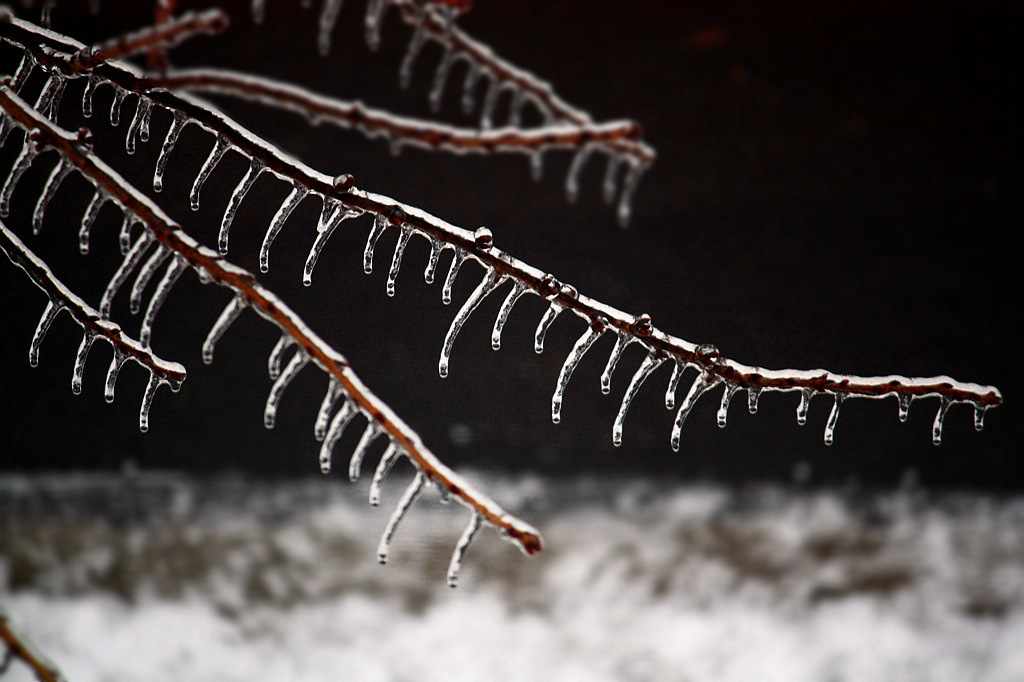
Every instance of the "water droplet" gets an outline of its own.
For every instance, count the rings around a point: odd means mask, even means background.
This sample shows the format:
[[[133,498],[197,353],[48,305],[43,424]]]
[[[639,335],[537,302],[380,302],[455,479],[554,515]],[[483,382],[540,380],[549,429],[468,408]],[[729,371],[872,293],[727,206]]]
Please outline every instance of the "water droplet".
[[[490,249],[493,245],[493,235],[490,229],[486,227],[479,227],[474,233],[474,241],[478,248],[485,249]]]

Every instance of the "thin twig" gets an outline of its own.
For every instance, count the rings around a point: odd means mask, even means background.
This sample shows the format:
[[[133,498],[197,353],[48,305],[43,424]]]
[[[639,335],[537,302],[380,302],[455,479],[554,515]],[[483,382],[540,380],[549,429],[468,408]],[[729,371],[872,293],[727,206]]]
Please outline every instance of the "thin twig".
[[[40,682],[61,682],[65,679],[50,663],[46,662],[45,657],[29,645],[13,628],[5,611],[0,607],[0,641],[11,655],[26,665],[33,673]]]

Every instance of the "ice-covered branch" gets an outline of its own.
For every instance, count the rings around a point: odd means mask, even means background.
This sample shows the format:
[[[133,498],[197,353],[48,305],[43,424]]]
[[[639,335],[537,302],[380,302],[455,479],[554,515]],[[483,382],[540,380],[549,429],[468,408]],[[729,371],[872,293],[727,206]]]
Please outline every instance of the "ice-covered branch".
[[[28,643],[24,637],[18,634],[12,625],[5,610],[0,606],[0,643],[2,650],[0,654],[0,677],[4,674],[13,660],[17,659],[30,669],[35,677],[41,682],[61,682],[66,679],[46,657]]]

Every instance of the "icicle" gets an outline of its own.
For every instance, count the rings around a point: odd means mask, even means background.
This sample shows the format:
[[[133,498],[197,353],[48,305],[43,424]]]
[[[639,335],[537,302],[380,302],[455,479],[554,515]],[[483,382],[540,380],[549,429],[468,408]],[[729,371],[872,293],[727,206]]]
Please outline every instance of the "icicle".
[[[367,9],[365,24],[366,43],[371,51],[375,51],[379,48],[380,40],[380,26],[382,22],[384,13],[389,4],[390,0],[370,0]]]
[[[140,431],[144,433],[148,431],[149,427],[149,416],[156,391],[161,383],[165,381],[151,371],[150,376],[142,401],[139,418],[139,425]]]
[[[727,416],[732,397],[739,388],[739,384],[727,383],[726,387],[723,392],[722,398],[719,409],[717,413],[717,423],[720,428],[724,428],[727,424]]]
[[[180,256],[175,255],[158,284],[151,298],[140,328],[139,339],[143,346],[149,347],[152,333],[152,328],[156,315],[174,284],[187,267],[187,261]]]
[[[22,55],[17,68],[11,79],[9,87],[12,92],[18,94],[28,78],[35,65],[35,61],[31,54],[26,53]]]
[[[121,106],[128,92],[116,85],[114,85],[114,95],[110,111],[110,125],[118,128],[120,121]]]
[[[482,517],[479,513],[474,511],[473,515],[470,521],[459,540],[453,553],[451,558],[447,575],[447,582],[449,586],[453,588],[457,587],[459,573],[468,547],[479,531],[482,525]]]
[[[245,298],[241,296],[235,296],[224,309],[210,330],[202,345],[202,357],[204,364],[212,364],[215,346],[231,324],[236,320],[247,305]]]
[[[108,369],[105,382],[104,396],[107,403],[112,403],[115,396],[115,388],[116,382],[119,372],[125,361],[127,356],[119,350],[115,349],[114,354]]]
[[[337,199],[330,197],[325,197],[322,210],[317,229],[317,235],[307,257],[303,272],[303,282],[304,286],[310,286],[312,282],[311,277],[320,253],[329,238],[342,221],[357,214],[346,210]]]
[[[435,485],[438,492],[438,500],[440,504],[444,505],[448,505],[451,501],[451,493],[447,487],[440,483],[435,481]]]
[[[440,254],[444,247],[443,243],[439,240],[433,237],[429,237],[431,246],[431,251],[428,258],[428,262],[424,272],[424,279],[427,284],[432,284],[433,282]]]
[[[600,379],[601,392],[606,395],[610,393],[611,381],[612,375],[624,349],[627,345],[636,339],[621,332],[616,332],[616,340]]]
[[[268,372],[270,380],[275,380],[280,376],[281,361],[286,350],[296,343],[290,335],[286,334],[282,335],[273,348],[268,358]]]
[[[455,280],[462,265],[469,255],[460,249],[456,248],[454,252],[452,261],[445,281],[442,290],[442,303],[446,305],[450,304],[452,297],[452,290]]]
[[[666,409],[672,410],[675,406],[675,396],[682,376],[687,366],[686,363],[677,358],[674,358],[675,362],[670,380],[665,395],[665,401]]]
[[[604,332],[604,327],[599,329],[594,326],[589,326],[587,330],[579,337],[572,350],[567,357],[560,371],[552,399],[552,423],[559,423],[563,396],[567,384],[572,374],[582,357],[593,344]]]
[[[399,81],[400,87],[404,89],[408,87],[411,81],[412,69],[415,61],[426,41],[426,28],[425,23],[419,23],[415,28],[399,71]]]
[[[582,170],[592,154],[594,149],[592,146],[587,145],[580,148],[574,156],[567,174],[565,188],[567,199],[570,203],[574,203],[578,200],[579,186],[579,181]]]
[[[403,148],[404,142],[403,138],[397,135],[390,138],[389,145],[389,150],[391,155],[396,158],[400,156]]]
[[[267,272],[269,268],[269,250],[271,245],[289,217],[299,203],[305,198],[307,190],[296,183],[274,216],[264,237],[261,247],[259,257],[260,271]]]
[[[352,482],[357,481],[360,475],[361,464],[370,445],[374,440],[383,433],[381,427],[371,418],[355,448],[351,457],[349,465],[349,477]]]
[[[200,206],[200,194],[202,187],[216,166],[222,158],[230,146],[229,142],[222,136],[218,135],[215,144],[209,154],[194,182],[190,195],[190,203],[193,211],[198,211]]]
[[[640,387],[650,374],[664,362],[664,357],[660,357],[654,353],[649,353],[633,376],[620,405],[613,427],[613,446],[621,446],[622,442],[624,419],[628,410]]]
[[[681,432],[682,427],[689,413],[699,398],[721,381],[719,377],[702,372],[700,376],[695,379],[689,391],[677,412],[671,435],[671,446],[674,451],[678,451],[680,446]]]
[[[398,458],[402,453],[395,442],[391,441],[382,455],[371,481],[368,499],[369,505],[375,507],[379,505],[381,494],[381,490],[384,480]]]
[[[805,388],[801,392],[801,399],[796,411],[798,424],[803,425],[806,423],[811,399],[814,393],[813,389]]]
[[[126,152],[130,155],[134,154],[136,150],[136,139],[145,123],[147,128],[146,139],[148,139],[148,120],[152,105],[151,99],[139,96],[137,107],[126,136]]]
[[[15,188],[21,177],[29,167],[37,154],[36,147],[34,142],[26,138],[25,143],[11,170],[3,187],[0,191],[0,217],[7,217],[9,214],[11,197]]]
[[[147,232],[141,235],[123,259],[121,264],[112,277],[102,297],[99,309],[101,316],[105,319],[110,319],[111,306],[113,298],[120,287],[138,264],[153,241],[153,237]]]
[[[60,106],[68,79],[61,77],[58,80],[57,85],[52,98],[46,109],[40,112],[47,115],[50,120],[56,123]]]
[[[446,48],[443,56],[436,69],[433,82],[430,90],[428,100],[431,111],[435,112],[439,112],[442,102],[444,89],[454,60],[452,50]]]
[[[605,203],[610,204],[614,201],[615,197],[617,176],[620,158],[613,153],[609,155],[602,187],[603,196]]]
[[[391,224],[387,217],[382,214],[376,214],[374,218],[374,223],[368,236],[367,242],[364,251],[363,267],[366,274],[372,273],[373,261],[374,247],[378,239]]]
[[[389,297],[393,297],[395,293],[395,288],[396,280],[406,246],[413,232],[412,228],[403,225],[395,248],[386,286],[386,292]]]
[[[31,342],[29,352],[29,363],[31,367],[36,367],[38,364],[39,351],[41,343],[53,320],[63,307],[51,300],[47,304],[38,323]]]
[[[902,393],[898,395],[898,417],[901,422],[906,422],[908,418],[910,405],[912,398],[911,394]]]
[[[338,399],[344,395],[344,390],[340,382],[332,376],[329,381],[329,385],[317,414],[314,429],[314,435],[317,441],[323,441],[327,433],[329,424],[331,419],[331,413]]]
[[[83,92],[82,105],[82,110],[84,118],[91,118],[93,114],[93,96],[102,80],[93,74],[88,77],[87,83]]]
[[[265,11],[265,0],[252,0],[252,14],[254,23],[259,24],[264,21]]]
[[[218,236],[218,249],[220,254],[225,256],[228,252],[229,230],[241,202],[265,167],[260,161],[253,159],[243,177],[236,186],[230,198],[221,222],[220,230]]]
[[[974,403],[974,427],[976,431],[982,431],[984,427],[984,418],[988,407],[980,403]]]
[[[489,129],[493,127],[493,117],[502,88],[502,82],[494,75],[490,80],[481,112],[480,127],[485,130]]]
[[[383,565],[387,562],[391,541],[398,526],[409,509],[421,493],[427,481],[426,475],[422,471],[418,471],[408,486],[389,520],[378,546],[377,554],[379,563]]]
[[[36,111],[45,116],[48,116],[50,109],[58,94],[63,88],[64,77],[56,71],[50,71],[47,80],[36,101],[35,106]]]
[[[278,406],[285,390],[289,384],[309,360],[309,355],[302,350],[295,353],[282,373],[278,376],[269,393],[264,412],[264,424],[267,429],[274,428]]]
[[[119,232],[119,248],[122,255],[126,255],[131,248],[131,227],[136,223],[134,216],[126,210],[123,215],[123,219],[122,226]]]
[[[79,243],[80,253],[84,255],[89,254],[89,240],[91,229],[96,219],[103,204],[109,198],[104,190],[97,189],[84,214],[81,222],[79,234]]]
[[[566,308],[553,300],[549,307],[545,312],[540,321],[535,332],[535,352],[539,354],[543,352],[546,334],[553,321]]]
[[[617,215],[620,226],[624,228],[628,226],[632,213],[632,201],[644,169],[639,163],[631,162],[625,176],[620,195],[617,211]]]
[[[530,154],[530,165],[531,179],[536,182],[539,182],[543,177],[543,152],[539,150]]]
[[[500,309],[498,314],[492,331],[491,342],[492,349],[499,350],[501,346],[501,339],[502,331],[512,308],[519,299],[528,291],[528,287],[524,284],[517,281],[509,292]]]
[[[524,91],[516,86],[513,91],[508,122],[506,127],[519,128],[521,124],[522,109],[524,102]]]
[[[463,85],[463,91],[461,101],[461,105],[464,113],[467,114],[471,113],[474,107],[476,86],[480,73],[479,65],[474,62],[470,62]]]
[[[78,396],[81,392],[85,364],[90,350],[95,340],[95,333],[90,331],[86,331],[78,348],[73,371],[71,391]]]
[[[148,142],[150,138],[150,126],[152,111],[152,102],[146,98],[146,104],[140,123],[138,134],[139,140],[144,143]]]
[[[73,169],[72,165],[65,163],[62,158],[54,168],[48,177],[42,193],[36,203],[32,218],[33,234],[38,235],[41,229],[44,217],[45,211],[60,185],[63,181]]]
[[[331,469],[333,448],[342,435],[348,424],[357,413],[356,409],[351,403],[346,401],[334,416],[324,435],[319,455],[319,463],[321,471],[325,475],[330,473]],[[336,395],[340,395],[340,388]],[[332,394],[329,390],[328,397]]]
[[[153,183],[154,192],[161,192],[163,188],[163,177],[170,152],[172,151],[179,137],[187,122],[185,115],[175,110],[172,122],[159,152],[155,167]]]
[[[758,411],[758,403],[759,397],[762,391],[762,388],[757,386],[751,386],[747,388],[748,394],[748,409],[749,413],[754,414]]]
[[[846,397],[846,394],[837,393],[834,397],[835,400],[826,425],[824,433],[824,443],[827,445],[833,445],[834,433],[840,410],[841,404]]]
[[[325,0],[319,22],[318,47],[319,52],[323,57],[329,54],[331,47],[331,33],[334,27],[342,5],[342,0]]]
[[[504,280],[504,276],[496,273],[493,267],[488,267],[481,281],[463,305],[453,320],[446,335],[441,353],[438,367],[440,376],[443,378],[448,376],[449,359],[454,341],[466,320],[484,298]]]
[[[943,396],[936,414],[932,429],[932,439],[933,445],[937,446],[941,445],[943,425],[946,414],[952,402],[948,397]]]
[[[135,315],[140,311],[141,305],[142,295],[149,282],[158,269],[171,255],[171,251],[163,246],[158,246],[139,270],[132,288],[130,295],[130,312]]]

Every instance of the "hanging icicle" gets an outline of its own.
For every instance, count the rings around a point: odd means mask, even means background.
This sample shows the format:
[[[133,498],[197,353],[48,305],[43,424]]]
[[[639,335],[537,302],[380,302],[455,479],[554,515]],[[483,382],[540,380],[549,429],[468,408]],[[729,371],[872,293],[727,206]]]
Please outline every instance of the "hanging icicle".
[[[374,222],[368,237],[364,252],[363,265],[364,273],[368,274],[372,274],[374,248],[377,241],[380,237],[391,224],[389,219],[383,214],[376,214],[374,217]]]
[[[32,222],[33,234],[38,235],[41,230],[46,209],[63,180],[70,174],[74,167],[61,159],[51,172],[46,181],[43,191],[36,204],[33,213]]]
[[[101,79],[93,74],[89,74],[83,93],[82,102],[82,113],[85,118],[91,118],[94,112],[93,103],[93,98],[96,90],[101,83]]]
[[[215,346],[231,324],[236,320],[248,304],[243,296],[235,296],[226,306],[210,330],[202,345],[202,357],[204,364],[212,364]]]
[[[670,410],[675,407],[675,396],[680,382],[684,372],[687,367],[687,363],[678,358],[674,358],[675,362],[670,380],[665,395],[665,408]]]
[[[151,279],[158,269],[171,256],[171,251],[159,244],[147,260],[138,271],[135,281],[131,290],[129,302],[130,312],[135,315],[140,311],[143,292]]]
[[[30,344],[29,355],[29,365],[34,368],[38,366],[38,359],[41,343],[53,320],[64,307],[50,300],[44,310],[37,325]]]
[[[937,446],[941,445],[944,420],[947,412],[952,402],[952,400],[942,395],[940,402],[933,424],[932,431],[932,439],[933,445]]]
[[[573,204],[577,202],[579,191],[579,182],[580,176],[584,167],[594,151],[594,147],[590,145],[586,145],[579,148],[573,158],[566,179],[565,189],[568,202]]]
[[[522,296],[530,291],[529,287],[518,281],[516,281],[503,303],[496,318],[491,337],[491,346],[493,350],[499,350],[501,346],[501,337],[503,328],[506,323],[511,310],[515,304]]]
[[[480,74],[480,66],[475,62],[470,62],[463,84],[463,90],[461,100],[461,106],[465,114],[470,114],[474,108],[476,87]]]
[[[906,422],[908,418],[910,405],[912,400],[912,396],[904,393],[898,395],[898,415],[900,422]]]
[[[275,426],[278,407],[284,392],[294,378],[309,361],[309,354],[300,349],[293,356],[286,367],[273,384],[269,393],[264,412],[264,424],[267,429],[271,429]]]
[[[456,247],[454,251],[453,258],[446,279],[442,288],[442,303],[446,305],[450,304],[452,297],[452,291],[455,280],[460,270],[462,265],[468,257],[468,253]]]
[[[321,56],[325,56],[329,54],[331,49],[331,35],[342,6],[342,0],[325,0],[321,13],[319,21],[318,46],[318,50]]]
[[[114,402],[116,381],[122,366],[127,358],[127,356],[119,350],[115,349],[113,356],[106,375],[104,393],[104,398],[107,403]]]
[[[152,105],[152,101],[147,98],[140,96],[138,99],[136,111],[129,126],[126,138],[126,153],[130,155],[134,154],[136,150],[136,142],[137,138],[145,142],[148,138],[148,127],[149,117]],[[141,133],[144,127],[146,132],[144,138]]]
[[[611,383],[611,379],[618,362],[625,347],[637,339],[618,330],[616,333],[616,340],[600,379],[601,392],[606,395],[610,393]]]
[[[345,209],[339,200],[331,197],[325,197],[317,229],[317,236],[307,256],[303,272],[303,286],[311,286],[312,280],[312,274],[320,254],[326,242],[340,224],[346,219],[358,214]]]
[[[154,239],[150,233],[146,232],[139,237],[124,258],[109,282],[103,294],[99,308],[102,318],[110,319],[112,301],[118,290],[130,274],[136,268],[150,246],[154,243]]]
[[[333,449],[338,440],[342,437],[345,429],[352,419],[358,412],[352,402],[346,401],[334,416],[323,438],[319,456],[319,462],[321,473],[325,475],[329,474],[331,470]]]
[[[387,564],[391,541],[398,526],[410,508],[422,492],[427,480],[426,476],[422,471],[418,471],[408,486],[390,518],[379,543],[377,553],[379,564]]]
[[[345,394],[344,390],[340,382],[334,376],[330,377],[329,385],[317,414],[314,427],[314,436],[317,441],[323,441],[326,435],[331,418],[331,414],[337,401]]]
[[[431,248],[427,265],[424,271],[424,280],[428,285],[433,283],[440,254],[445,247],[445,243],[435,237],[429,236]]]
[[[401,264],[405,249],[413,232],[413,228],[403,225],[396,245],[386,284],[386,292],[389,297],[393,297],[395,293],[396,280]]]
[[[748,410],[750,414],[755,414],[758,409],[758,403],[759,397],[762,391],[762,387],[751,386],[747,388],[748,394]]]
[[[121,106],[128,93],[127,91],[114,84],[114,94],[112,104],[110,110],[110,125],[113,127],[118,127],[120,122]]]
[[[275,380],[280,376],[282,358],[287,349],[296,344],[294,340],[289,334],[283,334],[276,343],[268,357],[268,375],[271,380]]]
[[[552,399],[552,421],[556,424],[560,422],[562,399],[569,379],[585,353],[604,332],[604,325],[598,326],[588,326],[587,330],[579,337],[561,368]]]
[[[395,463],[403,452],[394,441],[391,441],[385,451],[382,455],[371,481],[368,498],[369,505],[374,507],[378,506],[380,502],[383,483],[386,477]]]
[[[464,323],[484,298],[498,286],[504,279],[504,275],[497,274],[493,267],[488,266],[480,283],[471,294],[453,320],[445,337],[438,366],[439,374],[442,378],[447,377],[450,357],[453,344]]]
[[[801,392],[801,398],[796,411],[797,419],[797,423],[802,426],[806,423],[811,399],[813,395],[814,391],[808,388],[804,388]]]
[[[185,115],[179,112],[175,111],[173,115],[173,119],[160,150],[155,166],[153,182],[153,187],[155,192],[161,192],[163,188],[163,178],[168,158],[187,122]]]
[[[198,211],[200,207],[200,194],[202,187],[226,152],[230,148],[230,144],[224,136],[218,135],[215,143],[199,172],[195,180],[190,193],[190,203],[192,211]]]
[[[157,314],[174,284],[188,265],[186,260],[179,255],[175,255],[157,286],[153,294],[141,325],[139,336],[140,343],[145,347],[149,347],[152,333],[152,328]]]
[[[444,53],[437,67],[429,93],[428,100],[431,111],[436,112],[440,110],[445,86],[454,60],[454,53],[450,48],[446,48]]]
[[[727,424],[728,412],[733,395],[738,391],[739,385],[732,383],[727,383],[723,393],[719,409],[717,413],[717,423],[720,428],[724,428]]]
[[[79,247],[81,255],[87,255],[89,251],[91,229],[96,219],[103,204],[109,199],[109,195],[102,189],[97,189],[88,205],[81,221],[79,233]]]
[[[296,182],[272,219],[260,248],[259,259],[260,272],[269,272],[269,249],[278,234],[293,211],[306,196],[307,190]]]
[[[539,322],[535,332],[535,344],[534,349],[537,354],[544,352],[544,345],[546,334],[552,323],[565,308],[559,303],[552,301]]]
[[[85,363],[91,348],[96,338],[96,333],[86,329],[77,351],[73,370],[71,390],[74,395],[79,395],[81,392]]]
[[[239,181],[231,195],[221,222],[220,230],[218,236],[218,250],[221,255],[228,255],[229,230],[240,204],[255,182],[258,177],[265,167],[259,160],[253,159],[243,178]]]
[[[9,216],[11,198],[15,187],[38,153],[34,143],[27,139],[26,140],[0,192],[0,217],[5,217]]]
[[[827,421],[824,433],[824,441],[825,445],[833,445],[835,428],[838,418],[841,405],[847,396],[841,393],[834,394],[834,403]]]
[[[700,376],[696,378],[680,407],[675,419],[671,436],[671,446],[674,451],[679,451],[681,436],[681,429],[689,413],[699,398],[719,383],[721,379],[717,376],[702,372]]]
[[[622,445],[623,429],[625,416],[640,387],[650,374],[664,362],[664,356],[653,352],[648,354],[633,376],[621,403],[613,425],[613,445],[617,447]]]
[[[361,464],[372,442],[376,440],[378,436],[382,435],[383,431],[379,424],[371,418],[357,444],[350,459],[349,468],[349,477],[352,482],[357,481],[360,475],[361,468]]]
[[[460,570],[467,550],[469,546],[479,531],[482,525],[482,516],[475,511],[470,521],[459,540],[453,553],[451,558],[447,575],[447,582],[449,586],[453,588],[457,587]]]

